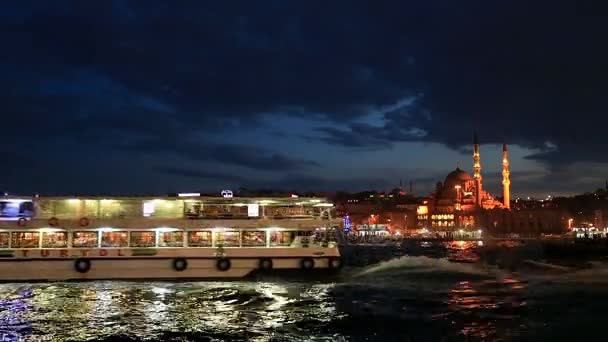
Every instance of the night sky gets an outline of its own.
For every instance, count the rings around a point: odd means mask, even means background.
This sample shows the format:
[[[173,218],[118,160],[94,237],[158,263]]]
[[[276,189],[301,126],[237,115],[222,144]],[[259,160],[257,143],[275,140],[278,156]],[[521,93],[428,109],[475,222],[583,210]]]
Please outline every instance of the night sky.
[[[500,195],[501,143],[510,144],[513,196],[579,193],[602,187],[608,175],[607,113],[608,89],[608,28],[605,11],[577,1],[281,1],[19,1],[0,3],[0,100],[2,166],[0,188],[18,194],[160,194],[169,192],[250,188],[274,188],[302,190],[339,190],[388,189],[413,180],[416,193],[424,196],[458,164],[471,173],[471,143],[474,130],[480,136],[484,182],[493,194]]]

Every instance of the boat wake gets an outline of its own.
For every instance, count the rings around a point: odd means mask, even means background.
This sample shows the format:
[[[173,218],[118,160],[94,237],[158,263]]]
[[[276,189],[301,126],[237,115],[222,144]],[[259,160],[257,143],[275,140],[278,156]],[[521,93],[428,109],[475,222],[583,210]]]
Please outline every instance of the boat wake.
[[[456,276],[463,275],[470,279],[471,277],[488,278],[495,277],[500,274],[498,270],[486,267],[480,264],[464,263],[458,263],[452,262],[446,259],[439,259],[422,256],[404,256],[370,266],[363,270],[353,275],[352,278],[355,279],[370,277],[376,279],[380,276],[389,276],[410,275],[414,274],[421,275],[447,275]]]

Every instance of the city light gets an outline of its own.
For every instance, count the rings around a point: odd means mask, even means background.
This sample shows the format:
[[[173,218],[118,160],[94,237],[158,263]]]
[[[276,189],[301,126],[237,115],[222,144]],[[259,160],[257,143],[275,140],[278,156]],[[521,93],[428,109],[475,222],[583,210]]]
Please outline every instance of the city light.
[[[202,195],[199,193],[178,193],[178,197],[199,197]]]
[[[168,227],[160,227],[153,230],[160,232],[170,232],[177,231],[180,229]]]
[[[62,229],[57,228],[53,228],[47,227],[49,228],[41,228],[37,230],[40,232],[42,232],[46,233],[51,232],[55,232],[62,231]]]

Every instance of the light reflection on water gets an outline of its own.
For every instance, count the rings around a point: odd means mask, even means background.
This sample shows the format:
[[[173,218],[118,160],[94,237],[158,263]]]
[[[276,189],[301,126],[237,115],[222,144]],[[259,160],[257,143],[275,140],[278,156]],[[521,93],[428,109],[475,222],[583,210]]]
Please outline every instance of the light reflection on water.
[[[212,341],[318,341],[469,340],[516,340],[531,336],[541,341],[551,335],[551,330],[560,328],[559,313],[564,309],[562,305],[576,299],[577,318],[608,317],[585,311],[587,307],[595,307],[597,298],[608,298],[608,293],[594,288],[596,297],[582,297],[574,294],[582,291],[580,282],[573,283],[572,279],[585,279],[585,284],[590,284],[590,275],[608,274],[602,270],[555,274],[555,266],[543,277],[537,275],[543,271],[505,273],[490,269],[487,265],[470,264],[470,249],[465,243],[448,246],[451,253],[462,256],[467,263],[454,263],[447,260],[422,257],[404,257],[362,268],[344,270],[342,277],[331,282],[320,279],[293,281],[280,280],[220,282],[114,282],[106,281],[75,283],[0,284],[0,341],[112,341],[120,338],[124,341]]]
[[[350,339],[359,335],[375,335],[369,331],[348,331],[351,315],[354,324],[371,324],[393,314],[398,318],[400,308],[394,306],[381,314],[373,306],[400,301],[413,310],[447,310],[443,319],[455,320],[453,315],[465,310],[482,310],[495,309],[497,303],[490,298],[476,297],[472,288],[459,283],[448,295],[444,306],[440,302],[411,300],[412,293],[395,291],[365,291],[352,293],[355,297],[341,297],[344,293],[332,283],[270,283],[266,282],[194,283],[155,283],[89,282],[90,283],[36,284],[18,287],[13,284],[0,285],[0,296],[6,298],[1,305],[3,340],[15,341],[27,337],[33,340],[59,341],[64,340],[110,340],[118,336],[128,336],[151,339],[165,340],[172,336],[206,336],[222,340],[296,340],[310,335],[337,341],[341,336]],[[492,327],[462,322],[461,333],[473,336],[481,336]],[[343,304],[344,300],[352,302],[362,301],[361,309],[365,314],[361,317]],[[395,335],[408,334],[396,325],[390,333]],[[415,315],[400,317],[409,321],[419,319]],[[362,318],[369,322],[358,322]]]

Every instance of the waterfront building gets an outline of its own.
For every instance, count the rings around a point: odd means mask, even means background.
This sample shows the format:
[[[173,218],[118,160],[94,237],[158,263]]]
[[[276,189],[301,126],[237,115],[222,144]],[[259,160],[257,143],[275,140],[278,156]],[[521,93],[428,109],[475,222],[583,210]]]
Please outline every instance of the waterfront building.
[[[485,210],[509,208],[509,204],[496,199],[483,188],[483,179],[481,171],[480,147],[476,133],[474,137],[473,167],[474,173],[471,175],[458,167],[447,175],[444,182],[438,182],[434,191],[427,203],[419,207],[417,213],[422,226],[433,231],[443,233],[463,229],[477,229],[480,225],[478,215],[480,211]],[[506,194],[505,198],[509,199],[510,183],[509,179],[507,146],[503,145],[503,165],[507,171],[503,171],[503,189]]]
[[[534,210],[511,210],[510,191],[511,186],[510,173],[510,166],[507,145],[503,144],[502,155],[502,200],[497,199],[484,189],[483,184],[482,167],[480,157],[480,145],[476,133],[473,140],[473,176],[458,167],[447,175],[444,181],[437,183],[435,190],[427,200],[417,208],[418,227],[429,230],[434,233],[443,236],[457,233],[484,231],[488,233],[498,235],[512,233],[535,234],[552,234],[564,232],[566,224],[561,211],[540,209]]]

